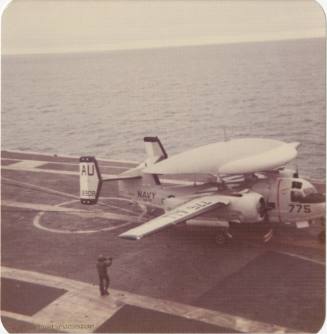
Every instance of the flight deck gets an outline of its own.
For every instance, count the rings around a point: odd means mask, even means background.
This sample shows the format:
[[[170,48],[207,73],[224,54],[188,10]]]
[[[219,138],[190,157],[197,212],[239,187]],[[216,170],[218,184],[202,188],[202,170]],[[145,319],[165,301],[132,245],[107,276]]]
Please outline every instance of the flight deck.
[[[104,184],[99,203],[93,206],[80,205],[78,157],[54,156],[26,152],[2,151],[2,250],[1,273],[2,295],[1,299],[2,321],[8,332],[57,332],[168,333],[303,332],[318,332],[325,321],[325,245],[318,242],[317,237],[323,227],[318,224],[308,229],[296,229],[291,226],[276,226],[272,240],[266,242],[247,233],[223,246],[215,244],[215,229],[179,224],[137,241],[125,240],[118,237],[121,233],[161,213],[161,210],[149,210],[144,206],[118,196],[116,181]],[[113,264],[109,269],[111,283],[109,296],[101,297],[97,285],[96,261],[99,253],[113,257]],[[98,160],[101,172],[105,175],[118,174],[136,165],[133,161]],[[163,178],[165,183],[181,183],[194,182],[184,177],[180,180]],[[324,193],[324,181],[315,185]]]

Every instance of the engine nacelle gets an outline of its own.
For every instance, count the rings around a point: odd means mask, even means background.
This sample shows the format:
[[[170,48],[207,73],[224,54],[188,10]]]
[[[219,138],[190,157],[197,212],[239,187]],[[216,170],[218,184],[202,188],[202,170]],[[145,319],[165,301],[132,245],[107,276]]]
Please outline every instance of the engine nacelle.
[[[255,223],[260,222],[264,220],[266,211],[265,208],[265,202],[263,196],[255,192],[250,191],[239,196],[231,196],[231,202],[228,208],[229,213],[230,211],[231,216],[229,219],[229,221],[241,223]]]
[[[232,222],[243,223],[255,223],[263,221],[265,218],[266,209],[265,206],[265,202],[263,196],[256,192],[252,191],[243,191],[242,193],[233,195],[223,195],[229,197],[230,201],[230,205],[220,207],[217,211],[214,210],[204,214],[202,218],[213,217],[219,220]],[[190,197],[167,197],[163,202],[163,206],[165,211],[169,211],[181,205],[190,200]]]

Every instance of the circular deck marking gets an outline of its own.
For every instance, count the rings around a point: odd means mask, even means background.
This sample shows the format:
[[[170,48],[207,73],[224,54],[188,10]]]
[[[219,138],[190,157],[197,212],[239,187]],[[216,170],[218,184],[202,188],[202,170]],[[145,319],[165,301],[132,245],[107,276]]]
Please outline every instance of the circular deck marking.
[[[47,227],[42,224],[42,219],[46,213],[46,211],[41,211],[33,218],[33,225],[38,228],[44,230],[48,232],[56,233],[69,234],[87,234],[106,231],[112,231],[117,229],[131,224],[131,222],[121,223],[112,223],[108,222],[109,226],[107,227],[101,227],[93,229],[79,229],[73,230]],[[113,200],[135,204],[141,209],[141,213],[135,216],[136,220],[141,220],[147,212],[146,206],[144,205],[128,199],[117,197],[106,197],[102,200]],[[78,202],[80,200],[71,200],[56,205],[56,207],[60,207]],[[73,212],[60,212],[58,213],[69,215],[83,215],[83,212]],[[85,215],[92,218],[92,212],[85,210]],[[122,208],[122,211],[125,212],[133,213],[133,211]],[[94,213],[94,218],[96,218],[102,211]],[[105,218],[104,216],[103,220],[110,220],[110,218]],[[112,207],[120,208],[116,206]]]

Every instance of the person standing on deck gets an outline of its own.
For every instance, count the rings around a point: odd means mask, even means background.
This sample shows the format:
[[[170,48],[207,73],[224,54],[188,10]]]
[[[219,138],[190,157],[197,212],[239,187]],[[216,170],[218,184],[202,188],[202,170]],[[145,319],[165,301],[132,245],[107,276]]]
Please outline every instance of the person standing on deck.
[[[108,295],[109,295],[108,289],[109,287],[110,281],[109,276],[107,270],[107,268],[111,266],[112,262],[112,258],[107,258],[103,255],[99,255],[98,260],[96,266],[99,278],[99,287],[101,296]]]

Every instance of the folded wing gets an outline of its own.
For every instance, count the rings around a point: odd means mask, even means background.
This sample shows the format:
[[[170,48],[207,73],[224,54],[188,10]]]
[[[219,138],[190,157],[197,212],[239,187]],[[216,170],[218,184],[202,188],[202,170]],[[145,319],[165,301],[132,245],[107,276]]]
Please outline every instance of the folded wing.
[[[208,196],[200,197],[191,200],[160,216],[153,219],[148,222],[121,234],[120,237],[128,239],[139,239],[149,234],[171,225],[179,223],[198,216],[202,214],[218,207],[221,205],[225,206],[229,205],[230,201],[228,196],[216,195],[212,195]]]

